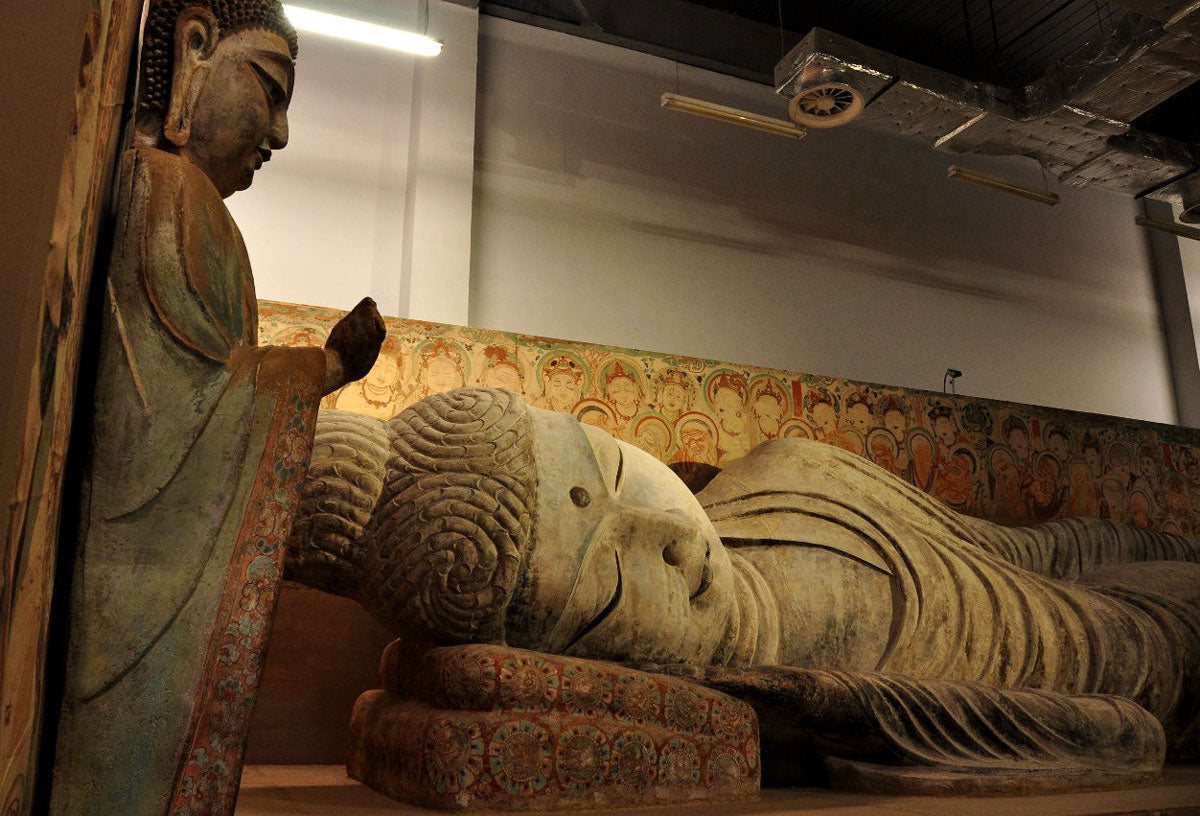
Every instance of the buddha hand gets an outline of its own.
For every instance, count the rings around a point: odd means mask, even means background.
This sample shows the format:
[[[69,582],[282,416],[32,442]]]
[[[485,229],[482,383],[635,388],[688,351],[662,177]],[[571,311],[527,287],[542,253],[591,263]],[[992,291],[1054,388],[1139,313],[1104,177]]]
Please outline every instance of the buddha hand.
[[[387,331],[373,298],[365,297],[333,327],[325,346],[327,366],[323,393],[328,394],[349,383],[365,376],[375,363]]]

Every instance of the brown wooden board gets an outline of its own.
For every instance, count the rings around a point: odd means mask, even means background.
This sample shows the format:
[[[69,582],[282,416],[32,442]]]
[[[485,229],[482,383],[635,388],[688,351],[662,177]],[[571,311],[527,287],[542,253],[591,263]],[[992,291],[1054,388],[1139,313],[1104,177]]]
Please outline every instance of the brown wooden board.
[[[0,724],[0,811],[7,816],[30,814],[34,773],[45,703],[43,697],[48,619],[57,553],[63,478],[75,398],[86,299],[91,282],[98,235],[107,206],[130,72],[130,58],[141,8],[140,0],[91,0],[75,92],[73,115],[65,148],[50,245],[45,259],[44,282],[33,367],[17,385],[29,388],[23,439],[16,466],[16,490],[3,498],[10,511],[8,527],[4,531],[0,605],[0,695],[4,708]]]

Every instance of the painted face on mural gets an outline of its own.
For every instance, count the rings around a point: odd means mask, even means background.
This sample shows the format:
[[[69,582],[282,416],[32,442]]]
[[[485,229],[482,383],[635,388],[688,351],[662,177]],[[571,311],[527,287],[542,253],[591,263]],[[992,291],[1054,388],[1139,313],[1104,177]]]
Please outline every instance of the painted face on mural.
[[[907,421],[905,416],[902,411],[893,408],[886,411],[884,418],[884,427],[898,440],[904,440],[907,430]]]
[[[667,383],[662,386],[659,395],[659,408],[661,412],[671,419],[677,418],[684,410],[686,406],[686,393],[683,387],[675,383]]]
[[[686,422],[680,430],[680,440],[689,461],[712,464],[716,463],[715,441],[709,428],[702,422]]]
[[[570,417],[532,410],[538,473],[538,509],[528,570],[534,575],[527,604],[533,611],[509,628],[509,643],[556,653],[606,659],[706,662],[717,649],[733,610],[733,579],[729,557],[705,513],[687,487],[661,462],[636,447],[573,421]]]
[[[425,381],[427,389],[430,394],[443,392],[462,387],[463,383],[462,374],[457,365],[449,358],[438,356],[429,360],[425,370]]]
[[[832,405],[825,402],[817,402],[812,409],[812,418],[819,434],[827,437],[835,433],[837,429],[837,415]]]
[[[496,365],[491,367],[484,373],[481,384],[486,387],[503,388],[521,394],[521,384],[520,377],[516,369],[510,365]]]
[[[1008,440],[1009,446],[1019,460],[1027,459],[1029,455],[1029,440],[1028,435],[1023,429],[1017,428],[1009,433]]]
[[[766,438],[773,438],[777,436],[783,419],[780,403],[774,398],[765,394],[759,396],[755,401],[752,409],[756,424],[761,435]]]
[[[947,448],[951,447],[957,440],[957,430],[952,420],[948,417],[940,416],[933,421],[933,431],[940,444]]]
[[[1111,448],[1110,459],[1111,474],[1122,484],[1128,484],[1131,474],[1129,455],[1127,449],[1120,447]]]
[[[580,411],[578,415],[578,419],[582,424],[599,429],[607,434],[612,434],[616,429],[610,416],[601,408],[597,406],[590,406]]]
[[[557,411],[569,411],[580,399],[582,395],[582,390],[576,378],[570,371],[554,371],[545,377],[545,391],[550,407]]]
[[[657,423],[645,422],[638,427],[635,436],[635,442],[638,447],[660,460],[664,459],[669,451],[671,439],[669,430],[663,425]]]
[[[740,435],[745,432],[745,421],[744,406],[740,394],[733,389],[725,388],[718,388],[713,399],[713,405],[719,427],[723,431],[732,435]]]
[[[607,385],[607,394],[610,402],[623,416],[628,417],[636,413],[640,402],[641,394],[636,384],[630,377],[618,376],[612,378]]]
[[[864,403],[856,403],[851,405],[847,412],[847,420],[850,426],[865,436],[869,432],[873,425],[873,416],[870,407]]]
[[[1048,441],[1047,449],[1061,461],[1066,461],[1070,455],[1070,447],[1066,438],[1060,434],[1050,434]]]

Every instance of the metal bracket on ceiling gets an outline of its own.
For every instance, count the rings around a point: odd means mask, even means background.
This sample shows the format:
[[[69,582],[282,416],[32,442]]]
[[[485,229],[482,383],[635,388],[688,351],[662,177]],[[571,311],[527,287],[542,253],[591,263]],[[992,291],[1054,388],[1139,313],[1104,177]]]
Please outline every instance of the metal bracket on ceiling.
[[[603,28],[597,23],[587,6],[584,0],[572,0],[570,1],[581,17],[580,27],[585,30],[596,33],[603,32]]]

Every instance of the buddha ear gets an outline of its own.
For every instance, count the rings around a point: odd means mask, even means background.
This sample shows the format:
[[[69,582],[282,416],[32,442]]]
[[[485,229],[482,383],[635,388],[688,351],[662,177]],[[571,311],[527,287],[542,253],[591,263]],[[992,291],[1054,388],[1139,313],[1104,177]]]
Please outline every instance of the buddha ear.
[[[180,13],[176,24],[173,73],[168,107],[164,123],[164,138],[177,147],[183,147],[189,142],[194,108],[207,79],[211,65],[209,61],[219,39],[219,24],[209,9],[193,5]]]

